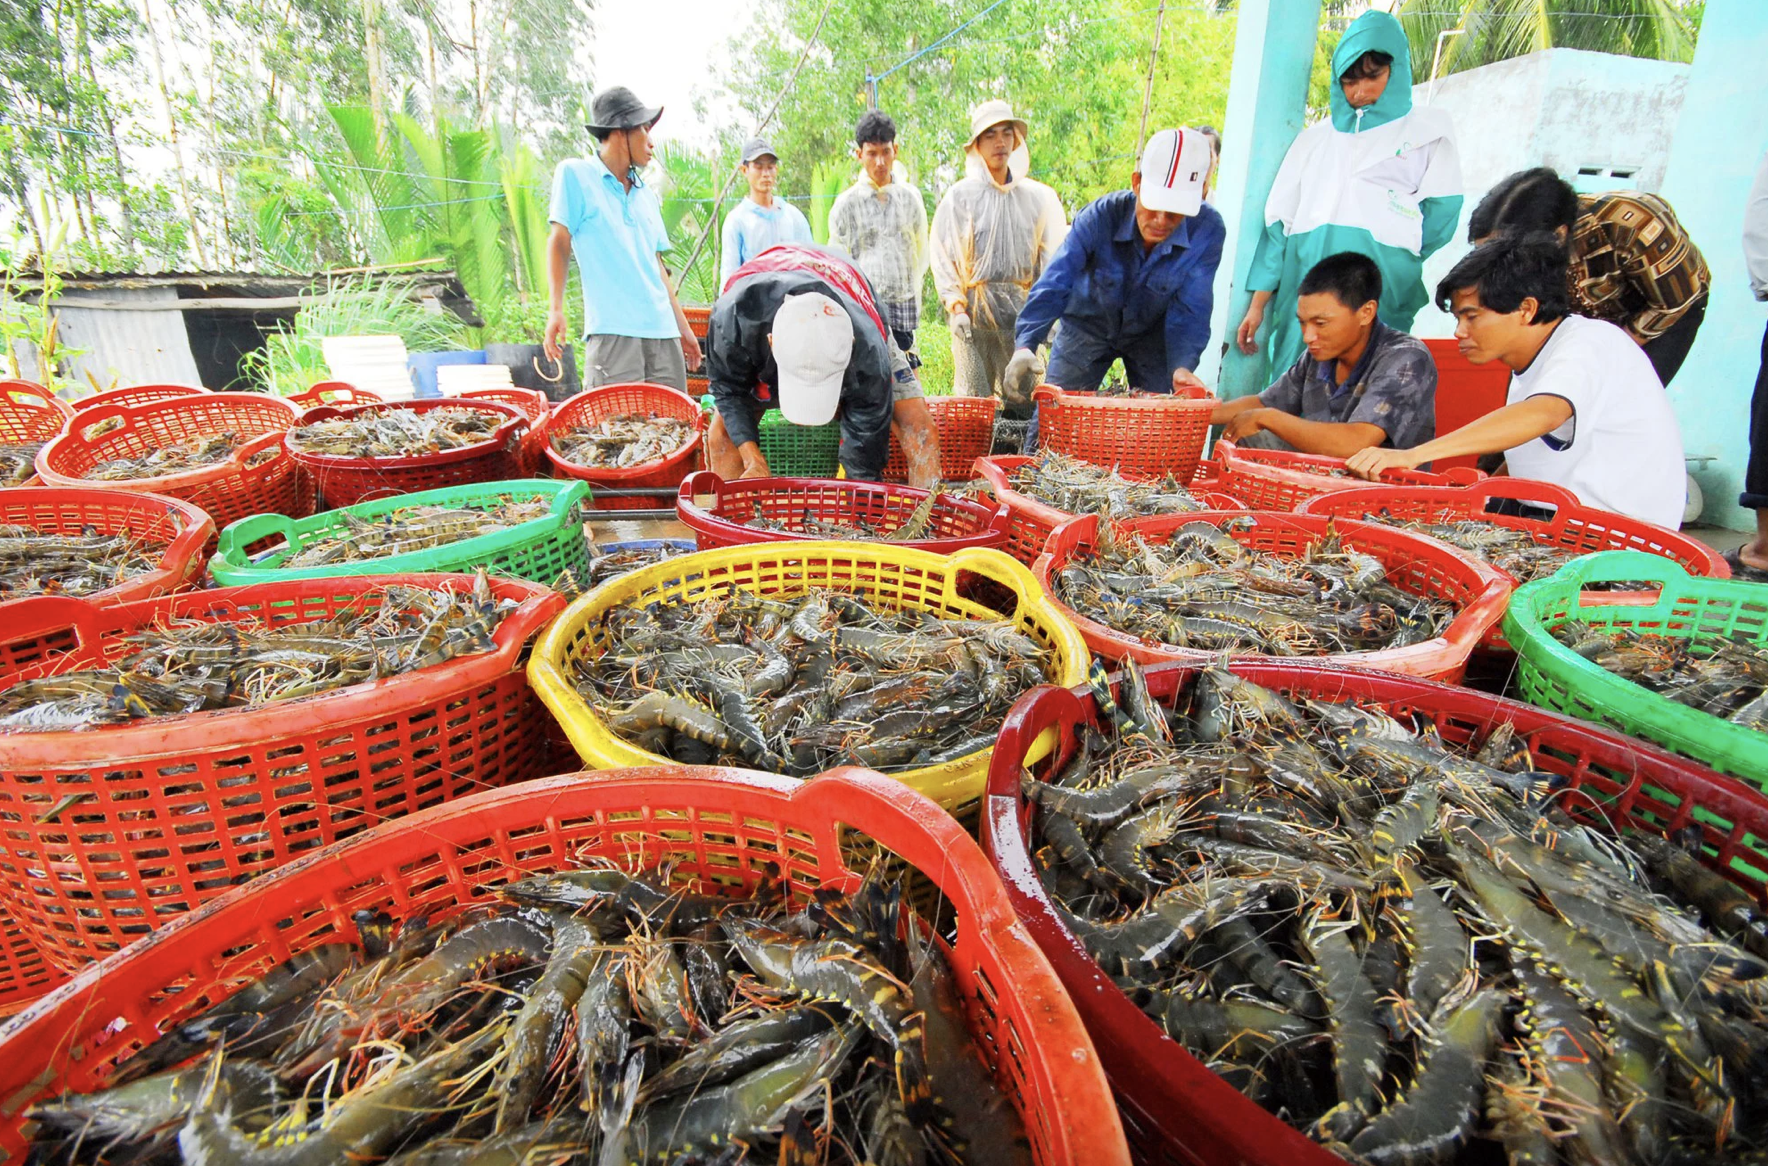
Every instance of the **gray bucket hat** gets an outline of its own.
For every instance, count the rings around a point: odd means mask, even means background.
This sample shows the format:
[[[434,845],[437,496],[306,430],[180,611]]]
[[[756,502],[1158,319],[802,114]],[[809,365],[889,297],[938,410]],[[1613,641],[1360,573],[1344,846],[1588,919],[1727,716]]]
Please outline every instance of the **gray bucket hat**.
[[[591,133],[604,134],[635,128],[650,128],[661,118],[663,107],[646,107],[630,89],[623,86],[614,86],[594,95],[590,112],[590,121],[586,127]]]

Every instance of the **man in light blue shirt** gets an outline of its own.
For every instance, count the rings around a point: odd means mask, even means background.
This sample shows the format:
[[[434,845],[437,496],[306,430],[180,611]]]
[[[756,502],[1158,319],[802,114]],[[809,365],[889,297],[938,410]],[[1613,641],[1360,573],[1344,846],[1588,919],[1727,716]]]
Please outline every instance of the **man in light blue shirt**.
[[[549,216],[553,227],[548,242],[549,313],[543,342],[548,356],[557,361],[567,329],[564,300],[569,258],[576,254],[584,295],[584,356],[582,373],[586,387],[646,381],[686,391],[686,371],[701,364],[701,350],[679,304],[660,255],[670,247],[657,196],[638,176],[654,154],[649,132],[661,115],[661,108],[644,107],[629,89],[614,86],[593,98],[589,130],[599,141],[598,153],[586,159],[570,159],[560,164],[554,175]]]
[[[802,211],[777,198],[778,158],[766,138],[756,137],[745,143],[741,156],[742,170],[749,187],[749,196],[727,215],[723,224],[720,275],[721,289],[738,268],[772,246],[785,243],[812,244],[814,240],[808,221]]]

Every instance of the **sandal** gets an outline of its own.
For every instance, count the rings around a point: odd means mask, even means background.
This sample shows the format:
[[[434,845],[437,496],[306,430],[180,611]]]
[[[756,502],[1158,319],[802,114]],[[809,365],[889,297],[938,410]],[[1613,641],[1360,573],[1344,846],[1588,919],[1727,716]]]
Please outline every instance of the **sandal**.
[[[1768,569],[1756,568],[1743,562],[1738,548],[1724,553],[1721,557],[1730,567],[1733,579],[1755,583],[1768,583]]]

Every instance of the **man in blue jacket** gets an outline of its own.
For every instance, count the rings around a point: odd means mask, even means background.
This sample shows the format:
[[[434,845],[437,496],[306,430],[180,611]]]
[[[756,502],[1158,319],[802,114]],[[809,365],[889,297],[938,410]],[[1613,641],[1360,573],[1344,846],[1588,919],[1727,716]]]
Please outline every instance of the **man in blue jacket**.
[[[1046,371],[1035,353],[1059,318],[1061,323],[1047,370],[1047,382],[1071,390],[1096,390],[1114,360],[1123,359],[1131,388],[1158,391],[1198,382],[1193,372],[1208,339],[1214,276],[1221,257],[1225,228],[1220,214],[1201,200],[1212,157],[1210,142],[1195,129],[1161,129],[1149,139],[1128,190],[1105,195],[1083,209],[1019,314],[1015,336],[1017,349],[1004,379],[1010,390],[1028,395]]]

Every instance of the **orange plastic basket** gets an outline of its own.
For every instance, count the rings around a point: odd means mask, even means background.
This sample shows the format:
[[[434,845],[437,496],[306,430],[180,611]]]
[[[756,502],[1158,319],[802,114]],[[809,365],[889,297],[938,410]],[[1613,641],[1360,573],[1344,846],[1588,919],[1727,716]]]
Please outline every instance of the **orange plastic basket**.
[[[522,659],[526,643],[566,604],[563,598],[536,584],[502,578],[492,582],[493,594],[519,603],[498,627],[493,651],[312,697],[88,730],[0,734],[0,902],[52,962],[66,971],[119,948],[237,883],[383,820],[482,789],[537,777],[543,760],[546,715],[529,687]],[[411,575],[289,581],[187,593],[109,606],[60,597],[21,599],[4,635],[33,642],[72,631],[78,645],[38,662],[0,669],[0,686],[104,663],[129,649],[122,637],[170,619],[310,622],[355,605],[380,603],[389,582],[462,590],[474,586],[470,575]]]
[[[951,397],[926,398],[926,404],[935,424],[940,453],[940,477],[942,481],[967,481],[976,477],[975,460],[988,454],[992,445],[994,420],[1000,401],[992,397]],[[896,434],[893,430],[883,477],[886,482],[907,483],[906,461]]]
[[[702,443],[706,418],[697,400],[671,388],[649,383],[607,385],[584,391],[550,412],[546,427],[545,455],[557,475],[583,480],[608,489],[675,488],[695,467]],[[587,468],[564,459],[552,445],[552,436],[573,428],[593,426],[607,419],[626,416],[669,417],[692,424],[695,432],[681,448],[662,458],[639,465],[617,469]],[[654,504],[647,498],[591,498],[594,510],[649,509]]]
[[[72,408],[44,387],[33,382],[18,380],[0,380],[0,445],[17,445],[48,442],[61,432],[66,420],[74,414]],[[34,474],[18,485],[32,486],[40,484],[40,479]]]
[[[214,524],[201,510],[187,502],[163,496],[81,488],[31,487],[0,492],[0,525],[28,527],[45,534],[78,534],[86,530],[102,535],[122,534],[167,544],[155,569],[82,598],[95,603],[116,603],[148,598],[200,583],[207,557],[206,548],[216,535]],[[15,600],[0,601],[0,627],[11,627]]]
[[[1336,476],[1346,468],[1346,459],[1285,451],[1240,448],[1225,439],[1217,441],[1214,452],[1224,489],[1257,510],[1294,510],[1310,498],[1327,492],[1368,489],[1372,484],[1354,476]],[[1438,473],[1416,470],[1389,469],[1375,486],[1462,486],[1485,479],[1486,475],[1477,470],[1454,468]]]
[[[323,405],[345,405],[382,403],[383,398],[371,391],[358,388],[346,381],[318,381],[306,391],[289,397],[290,403],[303,410]]]
[[[1118,531],[1160,544],[1189,522],[1204,522],[1220,526],[1234,519],[1252,518],[1253,525],[1226,528],[1245,547],[1290,558],[1301,557],[1309,545],[1333,529],[1346,547],[1382,560],[1389,582],[1407,592],[1447,601],[1459,612],[1439,637],[1409,646],[1311,657],[1314,661],[1374,668],[1457,684],[1463,678],[1470,653],[1503,616],[1512,587],[1508,579],[1489,566],[1468,561],[1438,541],[1390,527],[1279,511],[1240,511],[1150,517],[1118,523]],[[1142,664],[1191,663],[1220,658],[1221,653],[1181,648],[1135,637],[1073,611],[1063,601],[1051,582],[1071,560],[1093,549],[1099,518],[1092,514],[1074,519],[1054,532],[1032,571],[1052,602],[1070,618],[1093,653],[1114,661],[1131,658]],[[1268,658],[1251,653],[1236,659],[1264,660]]]
[[[208,392],[206,388],[171,384],[144,384],[107,390],[73,402],[74,411],[82,413],[91,409],[111,404],[138,405]]]
[[[1060,920],[1033,867],[1027,836],[1032,816],[1019,791],[1027,767],[1046,778],[1072,759],[1084,727],[1102,722],[1090,692],[1045,687],[1021,697],[1004,724],[992,762],[980,836],[1020,916],[1061,977],[1100,1051],[1136,1161],[1151,1166],[1343,1166],[1343,1161],[1229,1085],[1166,1033],[1113,982]],[[1434,725],[1450,743],[1465,743],[1504,723],[1514,727],[1541,769],[1555,776],[1555,805],[1608,832],[1618,823],[1654,837],[1698,829],[1706,863],[1763,903],[1762,871],[1768,868],[1768,801],[1735,780],[1608,729],[1480,692],[1389,674],[1290,661],[1235,664],[1235,673],[1294,699],[1351,700],[1379,707],[1404,721],[1413,716]],[[1191,685],[1196,666],[1173,666],[1148,671],[1149,692],[1168,708]],[[1039,758],[1053,730],[1058,738],[1047,758]]]
[[[676,503],[677,519],[695,532],[698,549],[767,542],[822,540],[833,536],[802,530],[809,519],[850,525],[861,519],[877,529],[906,521],[929,493],[906,486],[846,480],[772,478],[726,481],[708,470],[690,475],[681,484]],[[1000,547],[1006,537],[1006,509],[941,493],[932,507],[925,537],[890,543],[946,555],[966,547]],[[769,518],[795,528],[787,531],[763,530],[744,525],[752,517]]]
[[[469,390],[457,394],[455,399],[488,401],[513,406],[527,419],[529,426],[518,447],[518,472],[521,477],[538,477],[549,468],[544,453],[547,442],[545,423],[552,406],[544,393],[538,390],[515,387],[505,388],[498,387]]]
[[[807,783],[734,770],[657,768],[557,777],[481,794],[389,824],[310,856],[234,891],[73,979],[14,1021],[0,1043],[0,1089],[9,1100],[0,1122],[0,1151],[19,1157],[24,1147],[22,1112],[32,1102],[67,1090],[94,1091],[139,1048],[297,953],[356,935],[351,914],[365,909],[441,918],[492,897],[497,886],[516,879],[601,859],[631,868],[671,866],[673,881],[736,896],[782,881],[800,903],[821,885],[849,888],[883,850],[934,884],[956,917],[947,949],[970,1029],[1004,1094],[1022,1115],[1037,1166],[1128,1166],[1128,1151],[1098,1056],[1050,965],[1015,917],[1005,892],[978,846],[937,806],[889,779],[863,770],[836,770]]]
[[[1196,472],[1209,429],[1209,418],[1218,401],[1214,396],[1192,385],[1180,392],[1121,396],[1069,391],[1046,384],[1032,394],[1038,410],[1039,446],[1132,476],[1153,477],[1169,474],[1188,484]]]
[[[1001,455],[977,459],[975,466],[977,475],[988,484],[995,496],[1008,510],[1008,534],[1003,549],[1028,567],[1043,553],[1050,534],[1058,527],[1077,517],[1015,490],[1011,484],[1012,474],[1036,458],[1016,455]],[[1215,488],[1220,480],[1212,477],[1193,476],[1189,488],[1194,496],[1213,510],[1233,511],[1246,509],[1240,500]],[[1213,468],[1210,463],[1202,463],[1201,469]]]
[[[37,461],[39,475],[47,485],[166,495],[193,503],[210,516],[218,527],[255,513],[276,512],[299,518],[312,513],[312,493],[306,473],[282,448],[283,434],[296,419],[296,409],[284,400],[260,394],[202,392],[136,405],[109,404],[80,411],[63,432],[40,451]],[[244,440],[228,459],[218,463],[158,477],[118,481],[93,481],[83,476],[99,463],[120,457],[143,456],[177,441],[232,432]]]
[[[458,398],[436,398],[423,400],[347,406],[322,405],[305,411],[300,424],[398,410],[425,412],[442,408],[467,408],[495,413],[501,420],[489,438],[464,447],[422,454],[381,457],[356,457],[317,453],[300,449],[291,441],[285,443],[290,455],[313,475],[318,494],[327,509],[341,509],[366,501],[442,487],[498,481],[516,476],[521,444],[529,423],[521,411],[510,405],[487,401],[464,401]]]
[[[1723,579],[1732,577],[1729,566],[1715,549],[1690,536],[1623,515],[1581,505],[1573,493],[1552,483],[1505,477],[1494,477],[1462,487],[1399,487],[1379,486],[1321,494],[1303,503],[1297,512],[1357,519],[1376,514],[1395,521],[1450,522],[1476,521],[1522,531],[1539,543],[1581,553],[1609,550],[1639,550],[1674,560],[1692,575]],[[1492,503],[1503,498],[1554,512],[1548,519],[1489,512]],[[1481,646],[1489,650],[1510,651],[1500,626],[1494,626]],[[1604,595],[1605,603],[1626,603],[1627,592]],[[1483,563],[1477,556],[1444,543],[1454,553]],[[1641,593],[1640,603],[1655,602],[1657,595]],[[1521,582],[1496,567],[1515,587]]]

